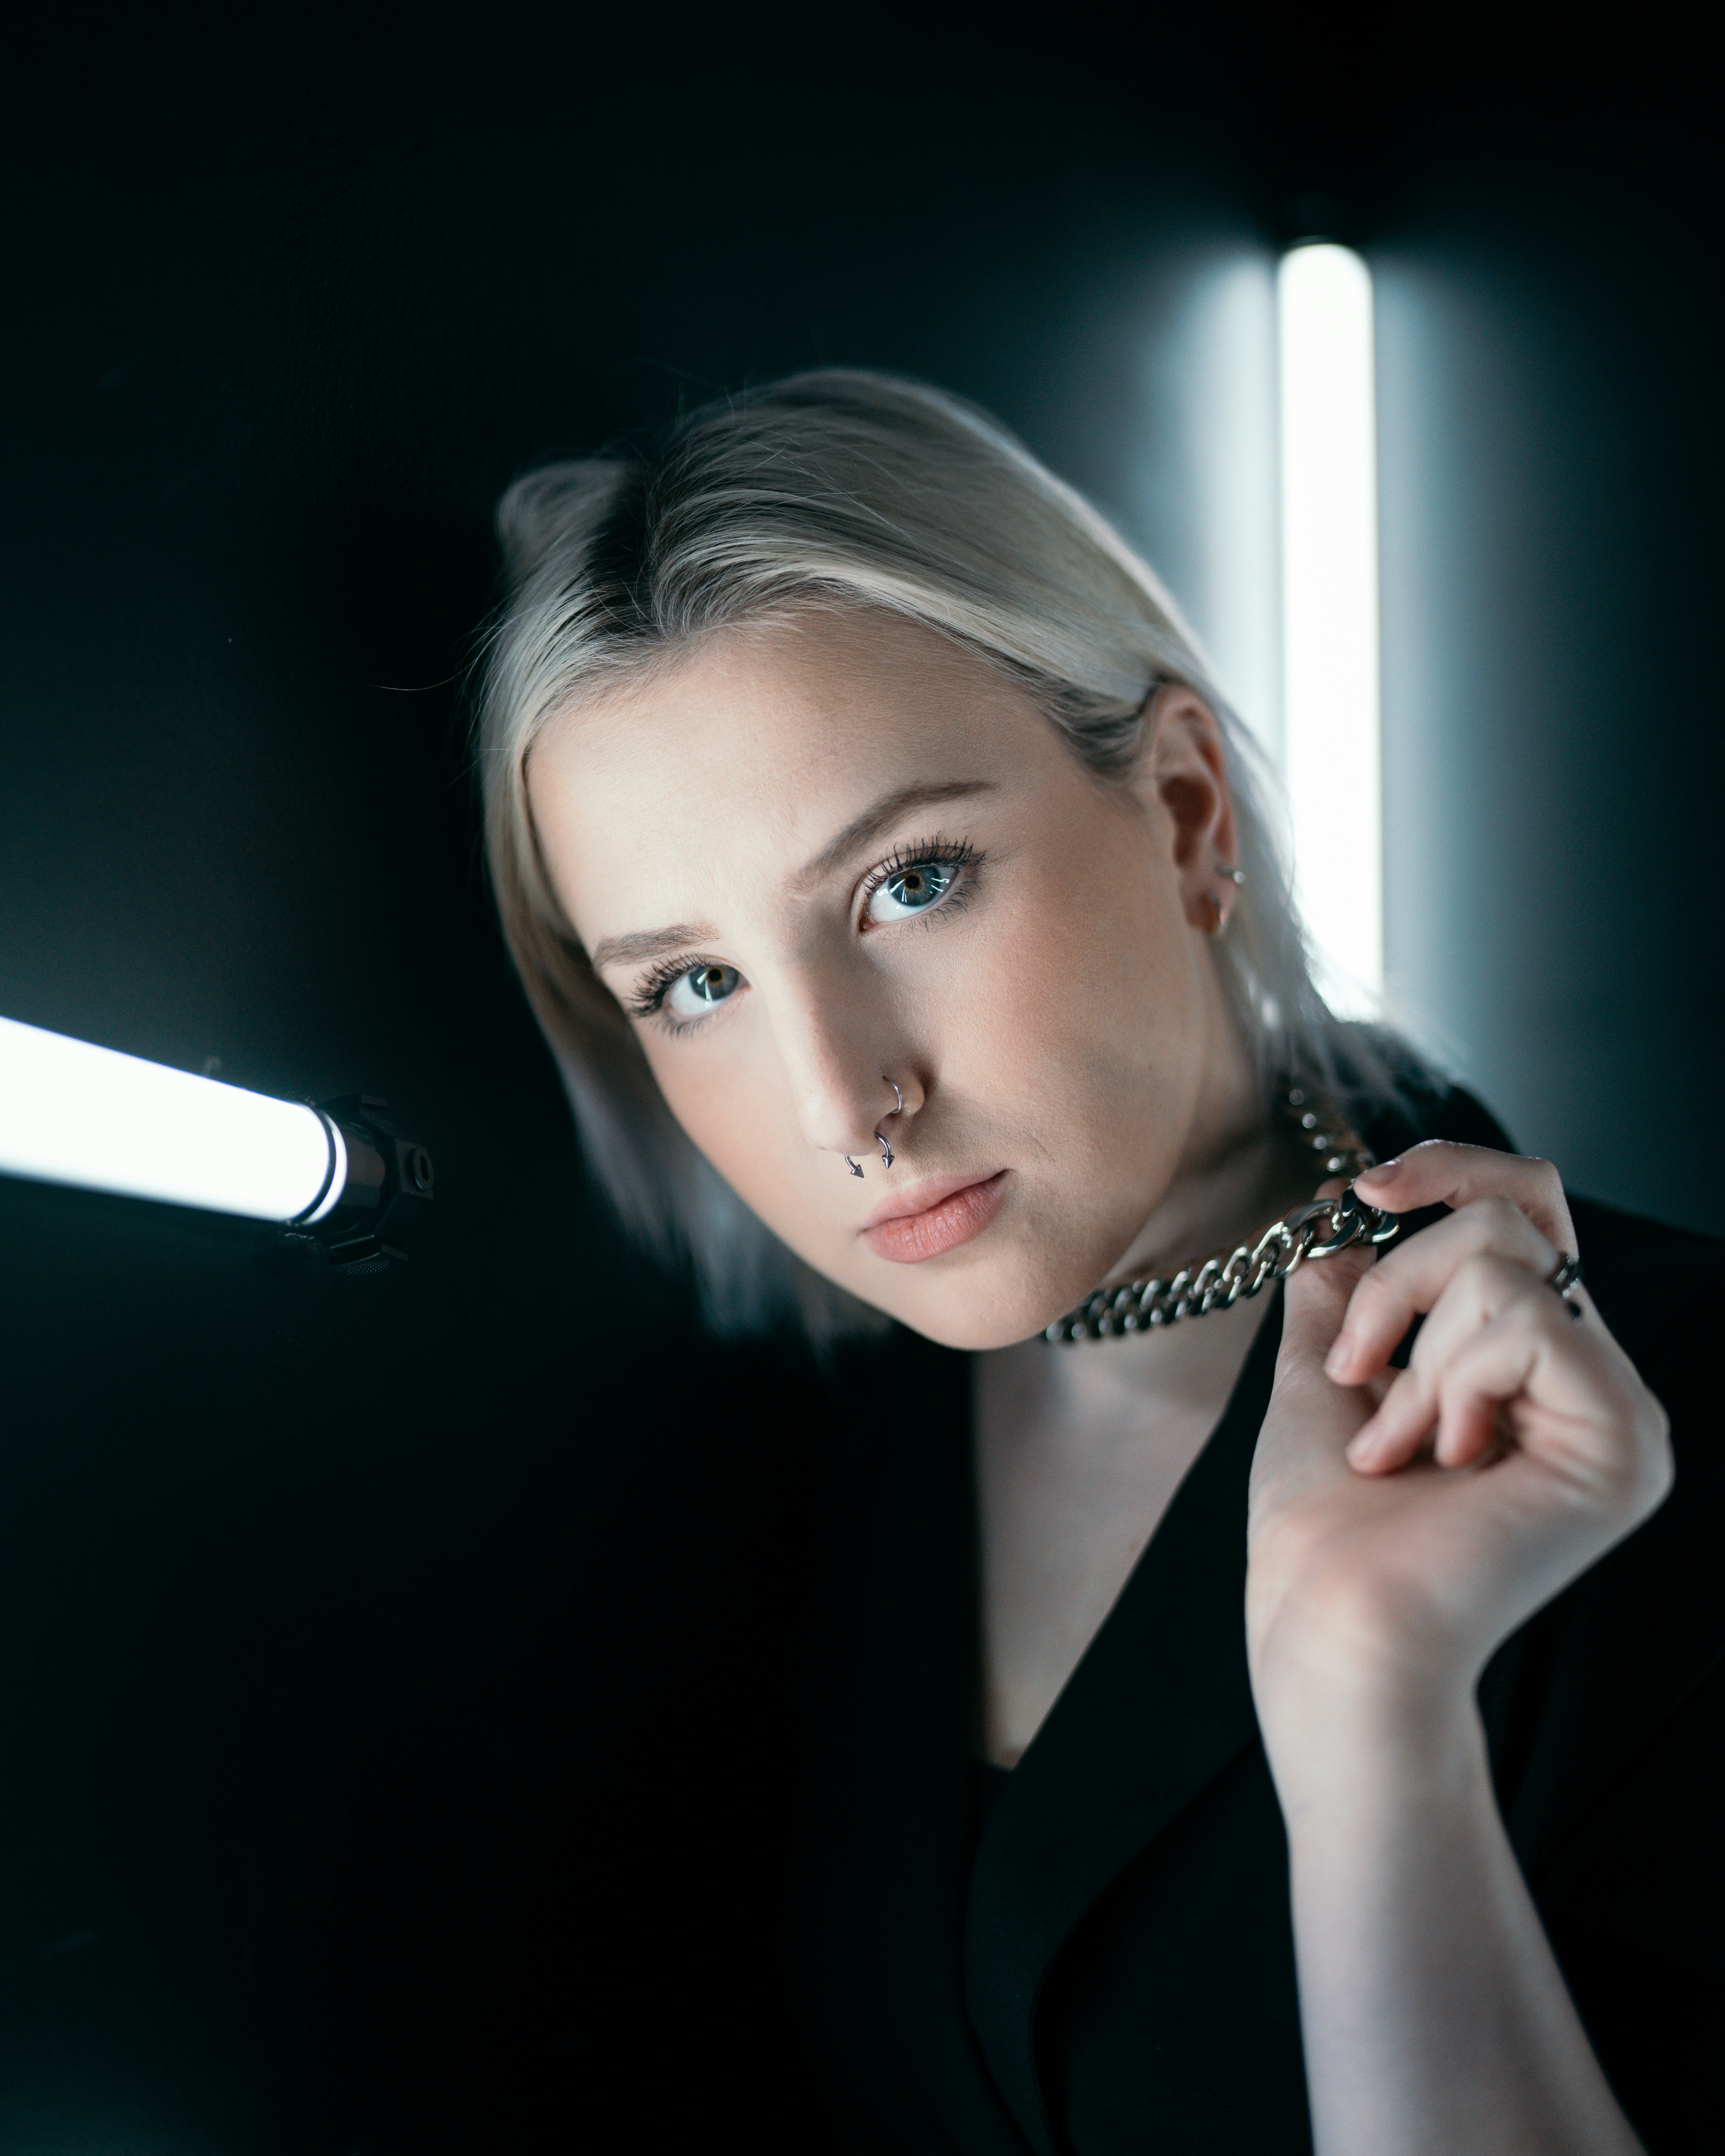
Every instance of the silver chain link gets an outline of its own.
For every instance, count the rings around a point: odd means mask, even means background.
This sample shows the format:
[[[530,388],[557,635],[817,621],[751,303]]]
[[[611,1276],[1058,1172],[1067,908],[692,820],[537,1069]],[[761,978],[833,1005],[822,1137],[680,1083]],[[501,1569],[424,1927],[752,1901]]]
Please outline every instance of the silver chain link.
[[[1357,1243],[1386,1245],[1399,1232],[1400,1219],[1358,1199],[1352,1180],[1376,1163],[1373,1154],[1329,1100],[1305,1087],[1293,1086],[1283,1098],[1303,1146],[1318,1157],[1323,1177],[1348,1176],[1349,1187],[1340,1195],[1299,1206],[1269,1227],[1256,1242],[1166,1276],[1147,1276],[1101,1288],[1045,1331],[1050,1343],[1067,1344],[1130,1335],[1226,1307],[1294,1273],[1304,1261],[1327,1257]]]

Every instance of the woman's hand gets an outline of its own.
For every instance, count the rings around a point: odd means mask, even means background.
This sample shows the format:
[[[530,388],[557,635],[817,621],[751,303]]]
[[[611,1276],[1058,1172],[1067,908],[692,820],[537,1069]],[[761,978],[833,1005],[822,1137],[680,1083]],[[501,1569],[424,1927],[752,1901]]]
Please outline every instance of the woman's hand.
[[[1450,1215],[1378,1260],[1352,1251],[1303,1267],[1290,1281],[1277,1379],[1253,1465],[1246,1624],[1255,1697],[1288,1830],[1291,1892],[1307,2078],[1318,2156],[1507,2156],[1534,2148],[1574,2156],[1639,2156],[1640,2145],[1590,2050],[1500,1820],[1472,1688],[1485,1661],[1504,1635],[1655,1509],[1671,1481],[1665,1415],[1584,1296],[1579,1323],[1547,1281],[1575,1240],[1558,1180],[1547,1163],[1432,1142],[1358,1179],[1364,1199],[1395,1213],[1447,1203]],[[1425,1316],[1406,1371],[1392,1372],[1388,1358],[1417,1315]]]
[[[1558,1178],[1547,1163],[1432,1142],[1358,1178],[1361,1197],[1393,1213],[1447,1203],[1450,1216],[1378,1258],[1352,1251],[1303,1267],[1289,1282],[1276,1383],[1254,1461],[1249,1533],[1248,1641],[1258,1709],[1285,1803],[1322,1780],[1336,1718],[1445,1718],[1468,1703],[1479,1671],[1502,1637],[1656,1508],[1671,1479],[1665,1415],[1584,1294],[1579,1319],[1546,1281],[1576,1241]],[[1417,1315],[1425,1317],[1405,1371],[1390,1369],[1389,1358]]]

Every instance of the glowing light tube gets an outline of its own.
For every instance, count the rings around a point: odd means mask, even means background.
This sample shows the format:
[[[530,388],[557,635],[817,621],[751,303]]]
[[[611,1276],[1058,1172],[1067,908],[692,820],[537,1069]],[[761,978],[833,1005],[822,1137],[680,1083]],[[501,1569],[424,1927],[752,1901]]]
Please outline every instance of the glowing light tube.
[[[0,1172],[285,1224],[318,1220],[340,1200],[347,1174],[347,1149],[339,1129],[319,1111],[0,1018]]]
[[[1283,256],[1278,275],[1281,465],[1282,521],[1285,767],[1291,810],[1296,884],[1323,990],[1343,1015],[1374,1014],[1384,988],[1384,949],[1376,449],[1373,298],[1370,275],[1360,256],[1342,246],[1312,243]]]

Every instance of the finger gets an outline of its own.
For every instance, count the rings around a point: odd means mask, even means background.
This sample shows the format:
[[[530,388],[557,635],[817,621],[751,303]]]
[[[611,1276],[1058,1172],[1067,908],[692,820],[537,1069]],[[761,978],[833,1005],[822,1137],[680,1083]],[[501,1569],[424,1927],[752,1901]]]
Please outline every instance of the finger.
[[[1255,1481],[1273,1475],[1303,1483],[1344,1473],[1343,1457],[1347,1445],[1375,1405],[1371,1394],[1337,1386],[1324,1374],[1323,1362],[1361,1274],[1373,1263],[1374,1253],[1357,1246],[1303,1265],[1285,1282],[1282,1337],[1275,1381],[1276,1399],[1288,1412],[1271,1420],[1278,1430],[1302,1434],[1300,1441],[1291,1445],[1260,1444],[1255,1459]],[[1331,1182],[1318,1194],[1338,1195],[1343,1185]]]
[[[1406,1153],[1361,1174],[1355,1185],[1368,1203],[1388,1211],[1406,1213],[1442,1203],[1455,1209],[1486,1198],[1505,1198],[1523,1212],[1555,1248],[1570,1256],[1578,1254],[1574,1230],[1558,1173],[1549,1162],[1434,1139],[1414,1147]]]
[[[1553,1306],[1560,1300],[1527,1270],[1486,1253],[1469,1258],[1457,1268],[1435,1302],[1408,1363],[1349,1450],[1352,1463],[1368,1471],[1384,1472],[1405,1463],[1430,1440],[1440,1424],[1444,1373],[1466,1342],[1518,1302],[1536,1294]],[[1452,1456],[1446,1464],[1464,1464]],[[1466,1456],[1475,1457],[1483,1444]]]
[[[1559,1253],[1523,1211],[1506,1197],[1478,1199],[1382,1256],[1356,1286],[1345,1317],[1326,1360],[1326,1373],[1340,1383],[1359,1383],[1384,1367],[1416,1317],[1431,1311],[1452,1276],[1473,1256],[1492,1255],[1517,1265],[1543,1283],[1559,1263]]]
[[[1307,1360],[1321,1369],[1346,1317],[1351,1299],[1362,1276],[1368,1273],[1375,1253],[1357,1246],[1320,1261],[1307,1261],[1286,1281],[1282,1348],[1284,1358]]]
[[[1327,1259],[1303,1263],[1286,1281],[1281,1354],[1284,1360],[1314,1363],[1321,1366],[1346,1317],[1350,1299],[1362,1275],[1370,1267],[1374,1254],[1368,1247],[1355,1246]],[[1316,1195],[1320,1199],[1339,1197],[1347,1187],[1337,1178],[1322,1183]]]
[[[1613,1394],[1626,1398],[1640,1385],[1621,1348],[1597,1322],[1579,1333],[1562,1300],[1538,1276],[1489,1251],[1471,1257],[1459,1267],[1433,1306],[1409,1361],[1350,1446],[1349,1461],[1363,1472],[1385,1473],[1407,1464],[1436,1433],[1440,1465],[1465,1466],[1496,1440],[1491,1424],[1472,1422],[1466,1408],[1447,1434],[1443,1424],[1444,1389],[1449,1372],[1478,1334],[1519,1312],[1536,1324],[1541,1337],[1562,1342],[1568,1368],[1588,1368],[1595,1385],[1609,1383]]]
[[[1371,1252],[1353,1249],[1302,1266],[1285,1282],[1282,1339],[1276,1371],[1273,1412],[1267,1416],[1254,1456],[1251,1484],[1258,1501],[1272,1486],[1283,1498],[1297,1498],[1348,1481],[1347,1447],[1375,1404],[1370,1392],[1337,1386],[1323,1373],[1323,1357],[1345,1311],[1353,1281],[1371,1260]]]
[[[1603,1327],[1571,1326],[1557,1307],[1558,1298],[1518,1291],[1508,1308],[1468,1338],[1446,1366],[1441,1380],[1437,1456],[1440,1466],[1469,1466],[1504,1432],[1512,1440],[1506,1454],[1472,1484],[1439,1481],[1469,1509],[1475,1527],[1503,1537],[1522,1609],[1527,1614],[1591,1560],[1630,1532],[1659,1505],[1672,1481],[1668,1426],[1662,1409]]]
[[[1626,1364],[1620,1369],[1600,1335],[1579,1337],[1548,1298],[1518,1295],[1491,1323],[1471,1336],[1445,1364],[1440,1383],[1440,1421],[1435,1455],[1440,1466],[1466,1466],[1493,1444],[1507,1409],[1514,1418],[1518,1451],[1599,1511],[1649,1510],[1669,1483],[1664,1414]]]

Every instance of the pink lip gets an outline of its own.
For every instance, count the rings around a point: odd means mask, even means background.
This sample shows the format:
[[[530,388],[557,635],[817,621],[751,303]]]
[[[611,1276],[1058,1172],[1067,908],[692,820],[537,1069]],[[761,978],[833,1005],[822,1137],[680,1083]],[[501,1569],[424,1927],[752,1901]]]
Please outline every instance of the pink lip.
[[[983,1179],[952,1176],[927,1179],[876,1206],[860,1233],[875,1255],[895,1263],[922,1262],[973,1240],[992,1222],[1004,1199],[1009,1171],[1004,1169]]]

